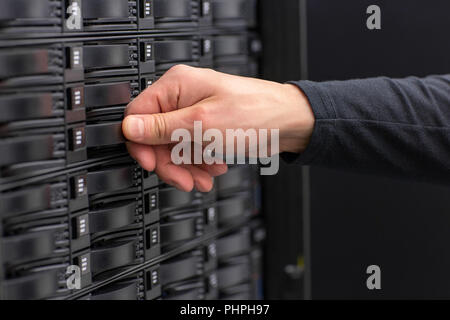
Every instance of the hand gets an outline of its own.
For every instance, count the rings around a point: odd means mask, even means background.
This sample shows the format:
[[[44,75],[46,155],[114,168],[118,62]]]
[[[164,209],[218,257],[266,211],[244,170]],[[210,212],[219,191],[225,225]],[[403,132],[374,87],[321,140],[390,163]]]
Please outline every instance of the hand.
[[[195,68],[182,65],[177,65],[164,74],[161,78],[143,92],[127,106],[123,123],[123,133],[128,140],[127,145],[130,154],[145,169],[149,171],[155,170],[159,177],[167,183],[185,191],[196,189],[203,192],[210,191],[213,185],[212,177],[224,174],[227,170],[227,164],[174,165],[171,161],[171,134],[175,129],[184,128],[193,133],[194,121],[201,121],[203,131],[212,128],[218,129],[225,134],[225,129],[279,129],[279,144],[280,152],[301,152],[306,148],[314,127],[314,116],[307,98],[299,88],[294,85],[273,82],[224,74],[208,69]]]

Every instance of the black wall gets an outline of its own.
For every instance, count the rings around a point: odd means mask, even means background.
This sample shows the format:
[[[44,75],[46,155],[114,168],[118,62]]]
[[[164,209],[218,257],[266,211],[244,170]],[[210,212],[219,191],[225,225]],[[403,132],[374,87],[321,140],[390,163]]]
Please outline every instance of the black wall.
[[[311,218],[311,292],[312,298],[450,298],[450,188],[367,175],[360,175],[312,167],[310,173],[311,210],[305,213]],[[381,76],[402,77],[410,75],[424,76],[428,74],[450,73],[450,21],[448,17],[450,10],[450,2],[445,0],[420,1],[416,0],[379,1],[351,0],[344,1],[322,0],[308,1],[308,62],[309,78],[316,81]],[[366,7],[375,3],[381,7],[382,29],[369,31],[366,27]],[[380,265],[382,290],[367,290],[366,285],[366,267],[373,264]]]

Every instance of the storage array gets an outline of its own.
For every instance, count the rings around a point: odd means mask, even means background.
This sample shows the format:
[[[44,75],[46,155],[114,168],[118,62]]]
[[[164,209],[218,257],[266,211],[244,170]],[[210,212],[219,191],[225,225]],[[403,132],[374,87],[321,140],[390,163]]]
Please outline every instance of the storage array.
[[[231,166],[228,173],[215,179],[215,187],[210,193],[182,192],[163,183],[155,173],[146,171],[128,156],[121,130],[124,110],[129,102],[152,84],[176,63],[208,68],[239,75],[258,77],[258,59],[261,49],[256,27],[256,0],[1,0],[0,7],[0,299],[134,299],[262,299],[262,245],[265,234],[260,214],[258,169],[245,165]]]

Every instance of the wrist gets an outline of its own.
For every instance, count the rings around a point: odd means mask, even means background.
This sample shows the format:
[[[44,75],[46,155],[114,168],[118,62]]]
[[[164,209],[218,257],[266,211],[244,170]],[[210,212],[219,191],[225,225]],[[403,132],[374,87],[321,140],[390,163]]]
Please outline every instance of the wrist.
[[[311,106],[307,97],[300,88],[293,84],[283,84],[286,100],[286,125],[280,134],[280,152],[300,153],[304,151],[309,143],[314,128],[315,118]]]

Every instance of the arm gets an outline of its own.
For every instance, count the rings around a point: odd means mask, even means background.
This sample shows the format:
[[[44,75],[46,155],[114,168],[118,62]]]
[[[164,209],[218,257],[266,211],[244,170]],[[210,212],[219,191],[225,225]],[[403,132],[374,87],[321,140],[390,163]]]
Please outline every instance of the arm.
[[[448,183],[450,179],[450,74],[441,76],[431,76],[421,79],[414,77],[402,79],[376,78],[361,80],[335,81],[316,83],[308,81],[294,82],[307,96],[315,116],[315,126],[309,146],[300,156],[289,154],[286,158],[297,163],[317,165],[397,176],[401,176]]]
[[[128,105],[123,126],[129,152],[145,169],[156,172],[166,182],[188,192],[194,187],[200,191],[209,191],[212,187],[212,177],[226,173],[226,164],[173,165],[170,158],[171,134],[176,128],[184,128],[192,133],[194,121],[202,121],[203,130],[216,129],[224,133],[226,129],[279,129],[279,148],[286,159],[299,164],[316,165],[448,182],[450,177],[450,76],[434,76],[422,79],[415,78],[397,79],[380,78],[317,83],[304,81],[282,84],[256,79],[233,76],[206,69],[195,68],[179,65],[170,70]]]

